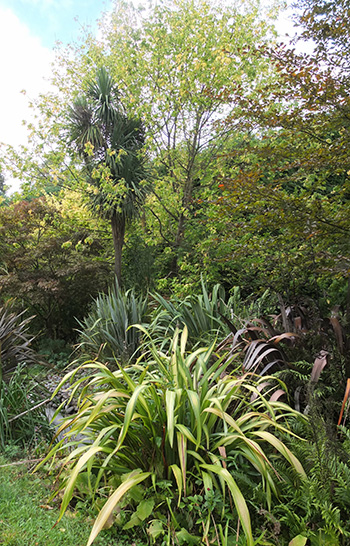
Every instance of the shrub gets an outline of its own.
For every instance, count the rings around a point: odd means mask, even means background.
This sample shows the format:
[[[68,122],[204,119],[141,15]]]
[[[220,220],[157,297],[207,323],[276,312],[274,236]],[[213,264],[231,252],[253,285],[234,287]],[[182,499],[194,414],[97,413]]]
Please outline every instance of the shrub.
[[[53,437],[45,413],[44,406],[40,405],[41,397],[36,392],[36,385],[34,381],[30,379],[26,373],[24,365],[16,368],[7,383],[0,381],[0,448],[4,451],[11,446],[11,450],[15,451],[14,445],[21,448],[33,446],[44,437]]]
[[[111,268],[104,258],[109,243],[103,235],[104,226],[91,218],[80,201],[79,196],[67,191],[59,197],[45,196],[28,201],[22,199],[5,207],[0,207],[0,261],[3,266],[0,270],[0,289],[2,294],[20,299],[35,317],[31,328],[37,332],[44,332],[46,337],[57,338],[73,341],[72,337],[76,323],[75,317],[81,318],[86,314],[93,297],[105,288],[112,277]]]
[[[24,311],[17,313],[12,310],[13,302],[9,301],[0,308],[0,383],[5,374],[12,372],[19,364],[24,363],[29,364],[36,361],[36,355],[30,346],[33,340],[28,331],[30,323],[33,317],[23,319]]]
[[[131,358],[136,352],[139,346],[140,332],[129,326],[143,322],[147,309],[147,299],[141,296],[137,297],[132,289],[123,294],[117,285],[104,294],[100,294],[96,299],[89,314],[80,324],[80,335],[78,348],[82,354],[82,358],[96,357],[111,362],[116,358],[123,362]]]
[[[304,474],[301,465],[276,434],[288,431],[282,421],[297,414],[287,406],[261,394],[261,380],[249,374],[227,373],[234,358],[219,357],[214,350],[214,345],[186,353],[187,331],[186,327],[180,336],[177,330],[166,355],[149,340],[148,352],[136,361],[113,371],[106,365],[96,362],[88,362],[69,372],[61,383],[71,381],[73,398],[80,390],[78,400],[78,413],[62,425],[60,432],[65,431],[66,438],[53,447],[45,461],[54,457],[68,446],[72,450],[63,463],[69,474],[62,484],[64,490],[60,518],[71,501],[80,476],[84,476],[92,498],[99,505],[102,497],[109,496],[97,517],[88,542],[89,546],[103,527],[112,519],[116,506],[118,513],[115,519],[123,524],[125,529],[143,525],[152,539],[196,544],[203,540],[207,543],[223,544],[234,527],[241,525],[248,546],[254,543],[247,501],[258,482],[263,487],[266,504],[270,506],[272,493],[278,493],[273,461],[281,455],[300,476]],[[131,517],[126,518],[127,509],[132,511]]]
[[[204,339],[214,339],[218,333],[228,333],[229,331],[222,317],[229,314],[229,309],[225,302],[225,293],[223,288],[219,284],[215,285],[210,294],[204,282],[202,280],[202,293],[198,295],[190,295],[183,299],[173,296],[168,300],[164,298],[160,294],[156,294],[152,297],[158,305],[154,313],[154,320],[150,330],[155,332],[159,331],[159,333],[166,332],[166,338],[171,338],[178,327],[183,328],[185,325],[188,331],[189,341],[192,344]]]

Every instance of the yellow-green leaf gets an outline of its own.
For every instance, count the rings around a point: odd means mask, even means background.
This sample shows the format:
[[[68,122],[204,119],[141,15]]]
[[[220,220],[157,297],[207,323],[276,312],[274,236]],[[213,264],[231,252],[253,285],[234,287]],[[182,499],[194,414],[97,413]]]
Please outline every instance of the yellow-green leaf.
[[[130,488],[145,480],[146,478],[150,476],[151,472],[141,473],[135,471],[135,473],[131,474],[128,479],[124,481],[110,497],[105,504],[96,519],[93,527],[88,541],[87,546],[90,546],[103,528],[105,523],[116,505]]]
[[[244,498],[241,492],[232,476],[228,471],[228,470],[218,465],[203,464],[201,467],[207,470],[216,474],[225,481],[231,492],[234,503],[243,529],[246,537],[247,546],[253,546],[254,542],[252,533],[250,515]]]

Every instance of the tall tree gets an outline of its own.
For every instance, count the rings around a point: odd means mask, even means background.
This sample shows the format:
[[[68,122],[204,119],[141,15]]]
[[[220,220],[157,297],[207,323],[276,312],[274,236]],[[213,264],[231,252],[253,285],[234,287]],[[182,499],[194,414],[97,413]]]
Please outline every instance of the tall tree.
[[[348,2],[331,3],[320,0],[303,0],[300,21],[306,24],[305,32],[301,31],[300,36],[314,39],[316,46],[312,53],[303,54],[283,45],[277,48],[251,48],[248,55],[268,59],[279,78],[262,86],[254,95],[238,83],[223,92],[236,104],[240,103],[242,128],[256,136],[245,140],[239,153],[235,149],[228,160],[231,166],[222,181],[224,191],[222,203],[226,203],[225,213],[232,219],[233,234],[244,236],[244,248],[240,244],[230,251],[230,258],[238,252],[245,252],[260,272],[260,280],[279,287],[291,302],[297,296],[323,294],[324,299],[344,306],[350,313],[350,290],[347,303],[343,296],[349,283],[350,253],[349,239],[350,183],[350,162],[349,158],[350,136],[350,90],[348,42],[343,37],[350,32]],[[329,296],[336,282],[341,289]],[[228,238],[230,233],[226,222]]]
[[[245,48],[272,40],[271,20],[260,12],[258,4],[250,1],[222,6],[206,0],[173,0],[163,2],[144,15],[135,12],[129,4],[117,3],[113,12],[102,24],[103,40],[101,44],[89,44],[88,57],[95,59],[101,56],[108,65],[123,89],[128,90],[124,95],[130,109],[143,117],[147,128],[147,145],[154,159],[154,190],[147,220],[152,232],[160,226],[161,237],[172,258],[170,265],[173,274],[178,273],[179,256],[191,247],[185,235],[194,217],[194,203],[200,190],[204,191],[213,184],[220,169],[219,155],[223,150],[231,132],[220,124],[229,111],[233,112],[234,108],[218,94],[237,80],[252,90],[256,82],[271,78],[263,61],[254,63],[244,54]]]
[[[75,101],[69,112],[69,121],[68,130],[70,142],[84,159],[86,175],[89,183],[90,203],[93,210],[100,216],[110,220],[114,244],[115,264],[115,275],[121,285],[121,266],[126,222],[134,217],[140,209],[146,195],[145,170],[145,161],[142,151],[144,143],[144,131],[141,121],[127,116],[119,100],[116,84],[105,68],[100,68],[95,78],[87,81],[85,95]]]

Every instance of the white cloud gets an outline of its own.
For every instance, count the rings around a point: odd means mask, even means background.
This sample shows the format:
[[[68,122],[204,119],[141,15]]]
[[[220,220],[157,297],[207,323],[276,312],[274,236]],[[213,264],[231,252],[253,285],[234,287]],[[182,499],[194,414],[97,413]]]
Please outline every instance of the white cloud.
[[[53,52],[41,45],[40,39],[31,35],[29,30],[16,16],[10,9],[0,8],[0,72],[1,76],[0,95],[0,142],[15,146],[26,144],[27,138],[26,130],[21,121],[31,119],[31,112],[28,106],[29,98],[36,98],[40,92],[45,92],[49,87],[49,83],[43,79],[50,75],[50,64],[53,59]],[[7,183],[19,186],[15,182],[7,179]],[[20,93],[26,89],[26,96]]]

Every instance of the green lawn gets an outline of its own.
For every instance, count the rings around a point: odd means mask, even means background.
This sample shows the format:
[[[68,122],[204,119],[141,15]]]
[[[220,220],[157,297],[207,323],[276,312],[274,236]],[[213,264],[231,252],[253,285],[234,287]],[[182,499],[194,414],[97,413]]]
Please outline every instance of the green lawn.
[[[10,462],[0,456],[0,546],[85,546],[93,523],[91,518],[81,513],[68,512],[54,528],[58,515],[58,506],[47,503],[51,490],[51,480],[38,474],[31,474],[29,469],[33,469],[33,464],[4,466]],[[95,542],[96,546],[121,546],[121,542],[111,536],[110,532],[105,531]]]

